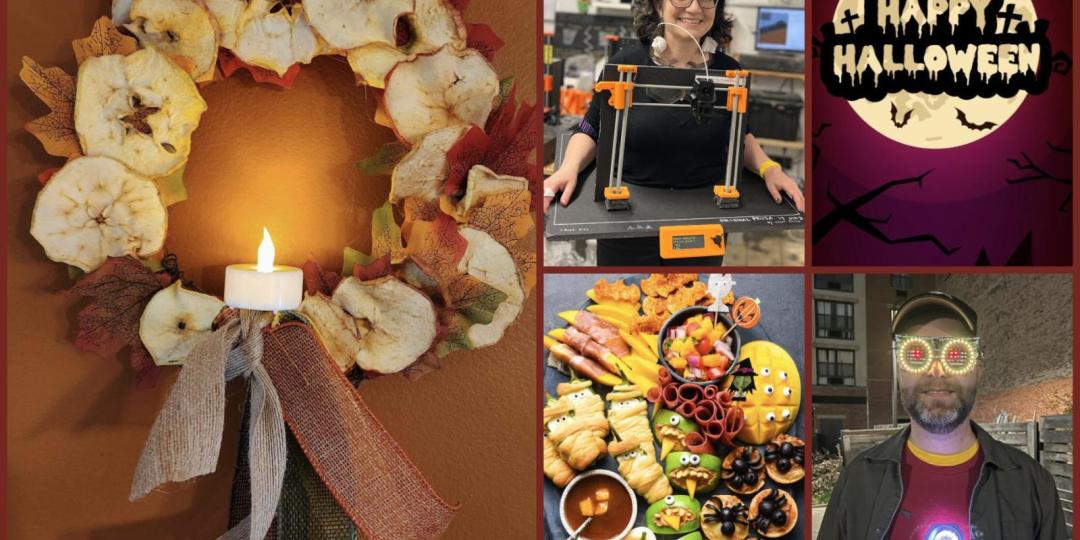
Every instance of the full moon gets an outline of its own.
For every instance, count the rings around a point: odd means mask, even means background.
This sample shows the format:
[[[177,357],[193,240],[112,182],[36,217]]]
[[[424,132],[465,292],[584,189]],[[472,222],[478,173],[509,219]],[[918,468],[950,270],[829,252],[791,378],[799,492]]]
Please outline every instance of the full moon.
[[[862,99],[847,101],[859,117],[876,131],[892,140],[905,145],[929,149],[943,149],[959,147],[975,142],[994,132],[1009,120],[1026,98],[1028,92],[1020,91],[1015,96],[964,99],[944,94],[916,93],[902,91],[889,94],[886,98],[876,102]],[[876,0],[839,0],[834,12],[833,23],[836,28],[859,28],[864,22],[863,2]],[[1027,22],[1036,20],[1034,8],[1029,0],[1006,0],[1005,5],[1014,4],[1016,10]],[[842,19],[847,11],[859,17],[852,22],[842,23]]]

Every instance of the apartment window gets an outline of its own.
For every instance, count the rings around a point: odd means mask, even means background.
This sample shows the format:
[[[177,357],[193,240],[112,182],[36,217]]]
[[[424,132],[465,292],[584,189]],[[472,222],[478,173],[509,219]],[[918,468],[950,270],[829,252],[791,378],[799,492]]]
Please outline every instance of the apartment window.
[[[816,366],[815,373],[818,385],[845,386],[855,386],[855,354],[852,350],[816,348]]]
[[[853,274],[820,274],[814,276],[814,289],[848,292],[854,292]]]
[[[910,291],[912,288],[912,278],[910,274],[892,274],[890,277],[890,286],[898,291]]]
[[[816,337],[823,338],[854,340],[854,304],[849,302],[841,302],[825,300],[815,300]]]

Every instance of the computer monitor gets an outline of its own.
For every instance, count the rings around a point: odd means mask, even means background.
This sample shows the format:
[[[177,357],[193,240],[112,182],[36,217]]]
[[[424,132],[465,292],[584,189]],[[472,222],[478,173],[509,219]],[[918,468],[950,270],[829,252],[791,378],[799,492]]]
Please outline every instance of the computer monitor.
[[[761,51],[794,52],[802,53],[805,49],[805,14],[803,9],[795,8],[759,7],[757,14],[757,23],[755,45],[756,50]]]

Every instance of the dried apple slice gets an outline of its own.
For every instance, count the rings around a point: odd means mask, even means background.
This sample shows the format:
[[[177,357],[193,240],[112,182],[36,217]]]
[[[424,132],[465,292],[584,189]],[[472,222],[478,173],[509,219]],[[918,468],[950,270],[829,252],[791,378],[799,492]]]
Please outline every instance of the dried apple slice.
[[[447,44],[456,49],[463,49],[466,44],[465,24],[457,10],[447,4],[445,0],[416,0],[414,12],[406,15],[397,23],[406,25],[411,38],[404,44],[397,46],[393,43],[370,43],[349,51],[347,55],[350,65],[355,73],[361,76],[367,85],[383,89],[386,75],[399,62],[411,60],[418,54],[432,52]]]
[[[524,299],[524,289],[514,260],[506,248],[485,232],[469,227],[460,227],[459,232],[468,242],[468,247],[458,266],[459,271],[468,274],[493,287],[506,295],[506,299],[498,306],[490,323],[484,324],[473,324],[466,334],[475,348],[492,345],[499,341],[505,330],[517,317],[521,312]]]
[[[498,174],[487,167],[482,165],[474,165],[469,171],[466,184],[466,192],[455,208],[459,215],[465,215],[469,209],[482,201],[486,197],[503,193],[523,191],[528,189],[528,181],[524,178]]]
[[[430,202],[438,200],[448,173],[447,151],[455,144],[468,128],[464,126],[454,126],[428,133],[403,157],[393,169],[390,200],[395,203],[406,197],[415,197]]]
[[[250,65],[268,69],[282,76],[295,63],[310,63],[314,57],[328,50],[326,44],[312,28],[303,4],[289,0],[205,0],[210,13],[218,25],[220,45],[230,50],[241,60]]]
[[[384,97],[387,113],[399,138],[414,144],[425,134],[446,127],[471,124],[483,127],[499,95],[499,82],[496,74],[486,59],[475,50],[455,51],[445,46],[436,52],[417,55],[414,60],[397,64],[387,76]]]
[[[355,358],[360,345],[360,330],[355,319],[340,306],[332,302],[330,298],[322,294],[306,295],[299,309],[302,314],[307,317],[326,349],[341,371],[348,371],[355,363]]]
[[[191,135],[207,107],[190,76],[166,55],[154,47],[141,49],[127,56],[111,55],[87,58],[80,66],[78,74],[74,115],[76,131],[85,154],[112,157],[138,173],[152,178],[169,175],[185,163],[190,152]]]
[[[140,319],[139,337],[157,365],[174,365],[181,364],[193,349],[200,338],[211,331],[213,322],[225,305],[219,298],[182,288],[180,281],[176,281],[172,285],[157,292],[147,304]]]
[[[345,50],[353,49],[372,42],[395,43],[395,30],[398,17],[414,10],[414,0],[303,0],[313,27],[332,47]]]
[[[162,249],[167,225],[167,213],[154,184],[150,179],[137,174],[109,157],[83,157],[72,159],[53,175],[38,194],[31,221],[30,233],[42,245],[49,259],[75,266],[87,272],[93,271],[111,257],[135,256],[146,257]]]
[[[360,345],[355,355],[355,362],[361,369],[383,373],[394,373],[400,371],[414,362],[431,347],[436,335],[436,315],[434,306],[427,296],[394,277],[389,276],[365,282],[355,277],[349,277],[340,282],[331,299],[358,320],[361,338]]]
[[[207,9],[200,3],[193,0],[133,0],[127,15],[131,19],[124,26],[138,37],[141,44],[155,47],[172,57],[198,82],[212,79],[218,49],[216,32]]]

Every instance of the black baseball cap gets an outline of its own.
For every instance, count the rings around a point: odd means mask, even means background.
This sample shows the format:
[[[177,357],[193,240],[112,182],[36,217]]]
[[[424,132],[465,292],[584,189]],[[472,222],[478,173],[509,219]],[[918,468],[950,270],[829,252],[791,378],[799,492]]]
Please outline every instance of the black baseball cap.
[[[953,315],[964,324],[974,337],[977,333],[977,313],[968,304],[952,295],[938,291],[932,291],[914,296],[905,301],[898,309],[891,326],[891,332],[894,337],[898,328],[903,327],[904,320],[909,320],[916,315],[931,309],[946,312]]]

